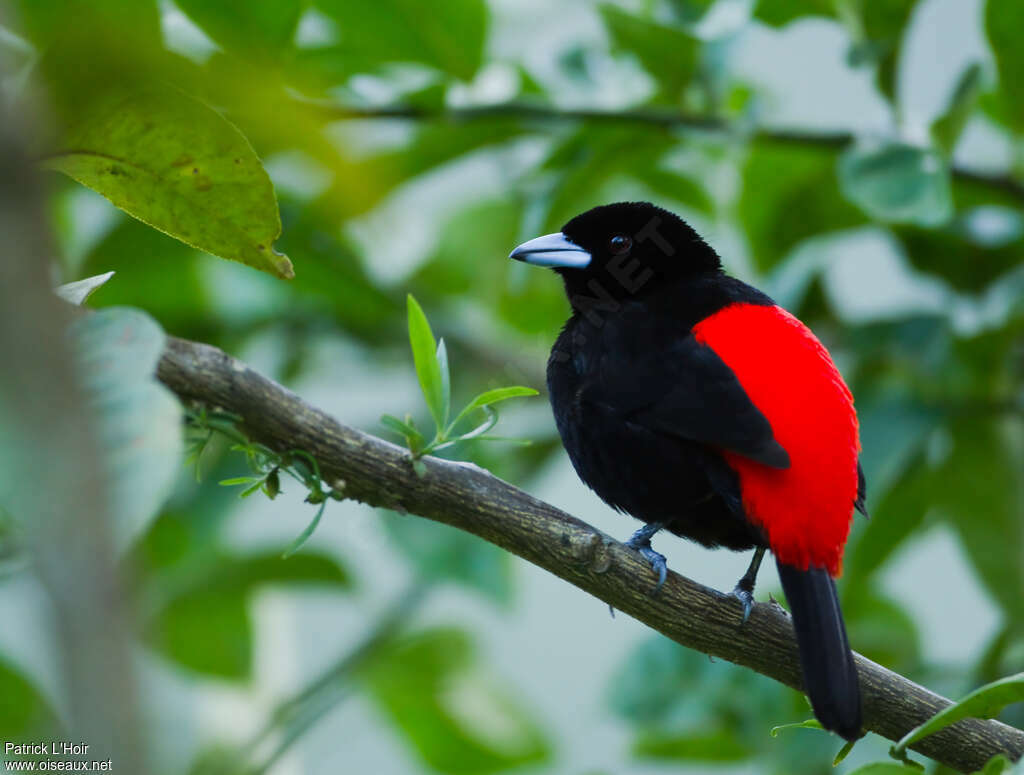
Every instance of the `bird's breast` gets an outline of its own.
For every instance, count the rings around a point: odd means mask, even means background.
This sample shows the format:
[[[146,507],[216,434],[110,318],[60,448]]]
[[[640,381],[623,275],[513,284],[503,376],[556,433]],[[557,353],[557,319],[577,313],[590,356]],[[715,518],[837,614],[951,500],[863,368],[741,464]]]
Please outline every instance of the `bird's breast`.
[[[603,373],[612,359],[628,370],[628,353],[621,346],[623,332],[594,330],[592,325],[581,329],[567,326],[555,347],[548,365],[548,389],[556,424],[569,458],[581,479],[611,506],[646,521],[668,520],[686,512],[686,504],[708,499],[709,485],[705,470],[707,452],[698,445],[656,433],[631,421],[621,409],[621,395],[609,393]],[[709,539],[707,543],[730,543],[723,540]]]

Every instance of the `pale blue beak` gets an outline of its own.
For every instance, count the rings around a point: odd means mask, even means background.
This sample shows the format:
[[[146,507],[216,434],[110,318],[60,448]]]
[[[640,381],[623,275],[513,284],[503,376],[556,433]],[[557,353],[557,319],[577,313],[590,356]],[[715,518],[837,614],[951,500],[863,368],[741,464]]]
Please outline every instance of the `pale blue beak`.
[[[521,244],[510,253],[510,258],[538,266],[549,267],[586,268],[590,263],[592,258],[590,253],[569,240],[565,235],[560,232],[538,237]]]

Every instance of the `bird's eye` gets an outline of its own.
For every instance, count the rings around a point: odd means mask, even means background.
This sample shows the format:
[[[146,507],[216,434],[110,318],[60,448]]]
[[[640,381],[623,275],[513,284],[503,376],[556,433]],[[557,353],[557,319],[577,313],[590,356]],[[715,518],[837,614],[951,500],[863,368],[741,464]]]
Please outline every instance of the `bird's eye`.
[[[609,246],[613,255],[621,255],[626,253],[631,249],[633,242],[629,236],[623,235],[615,235],[610,241]]]

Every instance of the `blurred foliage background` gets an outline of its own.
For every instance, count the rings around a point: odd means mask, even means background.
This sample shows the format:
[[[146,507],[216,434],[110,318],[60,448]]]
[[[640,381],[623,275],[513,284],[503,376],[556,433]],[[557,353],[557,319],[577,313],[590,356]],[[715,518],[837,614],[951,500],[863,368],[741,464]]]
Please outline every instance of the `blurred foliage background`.
[[[629,2],[326,0],[20,0],[2,9],[3,111],[36,113],[35,152],[47,172],[54,284],[117,271],[89,304],[144,309],[167,333],[218,345],[348,422],[385,436],[380,414],[428,416],[417,391],[405,326],[405,294],[414,293],[448,348],[456,397],[515,382],[543,389],[543,364],[568,308],[556,277],[504,260],[511,247],[600,202],[645,198],[683,214],[719,250],[729,271],[763,288],[812,327],[832,351],[858,399],[871,520],[856,522],[840,587],[853,647],[886,666],[951,696],[1024,668],[1024,53],[1024,6],[1017,0],[644,0]],[[154,773],[492,773],[829,772],[838,742],[812,730],[768,731],[811,715],[799,694],[745,671],[684,650],[489,545],[429,522],[333,501],[308,545],[287,560],[280,555],[314,513],[290,480],[272,502],[217,483],[246,473],[245,459],[217,436],[189,469],[175,446],[169,491],[145,465],[126,470],[128,503],[155,500],[118,532],[138,637],[134,655]],[[49,642],[46,599],[20,552],[14,506],[4,502],[0,617],[0,740],[45,739],[59,734],[68,702]],[[633,529],[578,484],[559,445],[545,400],[513,401],[501,426],[531,446],[468,442],[443,453],[477,463],[619,536]],[[731,589],[747,558],[661,541],[672,567],[710,585]],[[840,769],[884,755],[885,743],[868,738]],[[158,163],[182,176],[152,181],[130,173]],[[152,205],[169,184],[181,189],[166,209]],[[778,584],[766,568],[759,598]],[[1002,718],[1024,725],[1020,705]]]

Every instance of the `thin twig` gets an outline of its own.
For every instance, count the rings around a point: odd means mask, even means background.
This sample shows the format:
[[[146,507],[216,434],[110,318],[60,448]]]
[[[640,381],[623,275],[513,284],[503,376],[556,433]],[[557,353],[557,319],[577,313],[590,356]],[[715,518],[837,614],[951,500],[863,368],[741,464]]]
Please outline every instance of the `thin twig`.
[[[799,145],[840,149],[852,143],[857,137],[849,131],[806,130],[797,128],[755,127],[719,118],[669,109],[641,108],[610,110],[587,108],[560,108],[539,103],[509,102],[463,107],[442,107],[438,108],[402,105],[373,107],[349,107],[330,103],[302,102],[298,104],[322,118],[335,121],[346,120],[401,119],[421,121],[446,121],[454,123],[506,119],[548,123],[585,122],[600,124],[630,124],[667,129],[686,129],[746,139],[756,143]],[[1024,182],[1008,174],[988,172],[955,164],[951,168],[954,177],[992,188],[1024,201]]]

